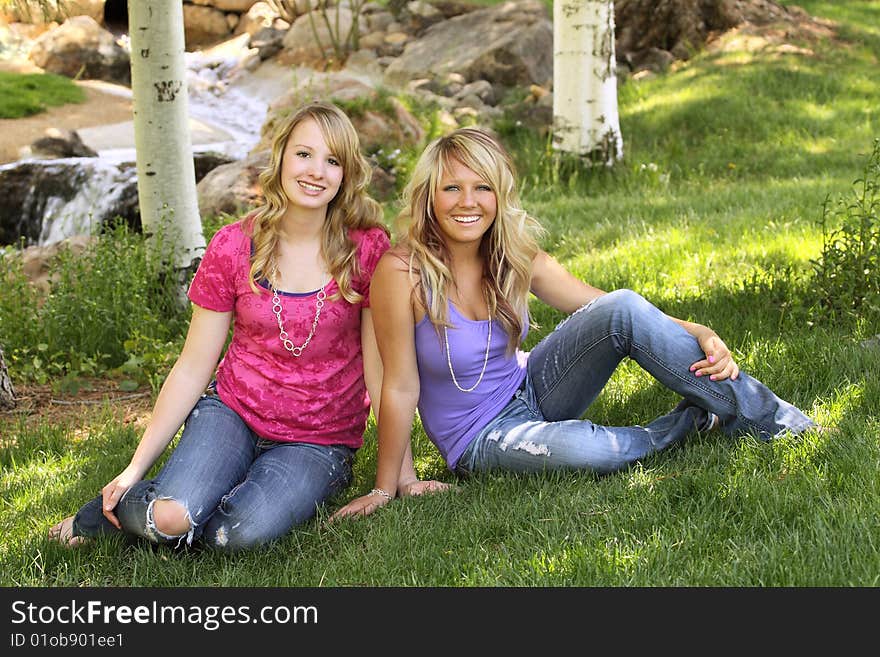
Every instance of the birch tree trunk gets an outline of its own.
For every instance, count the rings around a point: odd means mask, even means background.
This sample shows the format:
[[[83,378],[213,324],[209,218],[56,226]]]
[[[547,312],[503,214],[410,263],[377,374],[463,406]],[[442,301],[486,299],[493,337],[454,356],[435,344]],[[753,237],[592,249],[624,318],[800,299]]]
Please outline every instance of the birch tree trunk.
[[[12,409],[16,405],[14,389],[5,363],[2,345],[0,345],[0,411]]]
[[[555,149],[580,156],[594,162],[610,165],[623,157],[623,145],[618,116],[614,28],[614,0],[555,0],[554,7],[553,143]]]
[[[191,139],[189,130],[188,97],[186,81],[184,31],[182,4],[179,0],[151,0],[128,3],[131,50],[133,109],[139,206],[144,233],[154,239],[154,248],[160,249],[163,261],[179,271],[190,269],[203,253],[205,242],[198,208]]]

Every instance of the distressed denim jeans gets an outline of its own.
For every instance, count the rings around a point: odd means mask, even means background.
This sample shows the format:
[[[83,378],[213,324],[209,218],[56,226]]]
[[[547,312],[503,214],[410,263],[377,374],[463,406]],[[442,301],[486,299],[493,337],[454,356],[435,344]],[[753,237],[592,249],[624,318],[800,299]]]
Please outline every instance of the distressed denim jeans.
[[[351,480],[354,450],[344,446],[329,446],[306,443],[284,443],[262,439],[253,433],[235,412],[229,408],[215,394],[206,394],[200,399],[188,417],[179,443],[155,478],[141,481],[130,488],[118,503],[115,512],[125,532],[158,543],[177,545],[199,539],[208,546],[232,551],[262,545],[284,535],[294,526],[311,518],[322,503],[348,486]],[[156,500],[177,500],[188,512],[191,530],[182,536],[164,535],[153,523],[153,506]],[[99,495],[82,507],[74,518],[73,535],[89,536],[119,531],[103,516]]]
[[[693,336],[634,291],[619,290],[597,298],[567,318],[529,353],[526,382],[504,409],[480,431],[459,460],[456,470],[461,474],[494,469],[528,472],[558,469],[585,469],[600,473],[613,472],[678,441],[707,422],[709,410],[719,417],[722,430],[730,436],[749,432],[766,441],[786,432],[798,433],[815,425],[806,415],[743,371],[735,380],[713,381],[689,371],[690,365],[706,356]],[[628,356],[661,383],[685,398],[669,413],[655,419],[645,426],[607,427],[580,418],[605,386],[618,364]]]

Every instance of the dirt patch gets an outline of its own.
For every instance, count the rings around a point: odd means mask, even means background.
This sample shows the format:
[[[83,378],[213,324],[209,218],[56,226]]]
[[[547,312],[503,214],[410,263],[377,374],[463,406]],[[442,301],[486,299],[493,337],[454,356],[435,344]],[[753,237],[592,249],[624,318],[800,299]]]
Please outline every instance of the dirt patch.
[[[74,427],[87,427],[99,420],[110,417],[125,424],[134,424],[140,428],[144,428],[152,410],[153,400],[152,393],[147,390],[131,392],[119,391],[116,381],[97,378],[82,381],[82,386],[75,393],[53,392],[51,385],[15,384],[16,408],[0,413],[0,427],[21,420],[28,426],[45,425],[58,425]]]
[[[84,102],[52,107],[48,110],[32,116],[15,119],[0,119],[0,165],[20,159],[20,150],[42,137],[47,129],[71,130],[117,123],[132,120],[132,100],[116,93],[109,93],[87,81],[78,84],[85,90],[86,98]]]

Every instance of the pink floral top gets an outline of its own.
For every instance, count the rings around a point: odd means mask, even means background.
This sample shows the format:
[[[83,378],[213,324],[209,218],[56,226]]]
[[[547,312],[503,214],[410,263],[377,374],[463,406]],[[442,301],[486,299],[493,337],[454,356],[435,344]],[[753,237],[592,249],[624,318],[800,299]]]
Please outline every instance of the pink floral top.
[[[360,273],[353,279],[353,288],[365,298],[355,306],[342,299],[328,299],[339,289],[333,280],[324,288],[327,295],[313,338],[298,358],[286,350],[279,337],[278,323],[272,309],[272,294],[267,288],[257,295],[249,286],[249,276],[252,241],[243,231],[243,220],[223,227],[212,238],[189,289],[189,299],[200,307],[219,312],[233,311],[233,336],[216,374],[218,394],[259,436],[276,441],[345,445],[355,449],[361,446],[369,410],[369,401],[364,380],[361,341],[361,310],[369,307],[369,282],[380,257],[389,247],[389,240],[383,229],[352,230],[349,235],[356,244]],[[300,294],[280,292],[284,328],[295,345],[301,345],[307,338],[315,317],[317,291]]]

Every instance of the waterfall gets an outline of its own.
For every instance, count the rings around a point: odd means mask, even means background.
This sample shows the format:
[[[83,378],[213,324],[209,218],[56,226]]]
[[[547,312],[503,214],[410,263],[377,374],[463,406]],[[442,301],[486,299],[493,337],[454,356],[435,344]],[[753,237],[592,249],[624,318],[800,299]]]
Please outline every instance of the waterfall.
[[[26,159],[0,166],[0,244],[48,245],[75,235],[92,234],[104,223],[118,216],[136,228],[140,228],[135,161],[133,125],[128,123],[78,130],[83,142],[97,150],[98,158]],[[205,160],[223,161],[213,153],[235,160],[244,158],[258,141],[269,102],[262,92],[265,82],[250,73],[257,63],[256,50],[247,47],[249,37],[245,34],[208,51],[187,53],[190,125],[192,130],[194,155],[210,154]],[[103,89],[110,93],[131,94],[127,88]],[[274,82],[270,97],[277,95],[277,85],[287,82]]]
[[[75,235],[94,233],[101,224],[118,216],[134,225],[139,225],[137,205],[136,171],[133,165],[107,163],[98,158],[67,158],[51,160],[25,160],[0,166],[0,187],[4,192],[0,204],[0,243],[11,244],[23,237],[26,245],[49,245]]]

